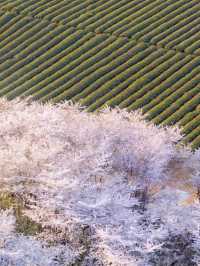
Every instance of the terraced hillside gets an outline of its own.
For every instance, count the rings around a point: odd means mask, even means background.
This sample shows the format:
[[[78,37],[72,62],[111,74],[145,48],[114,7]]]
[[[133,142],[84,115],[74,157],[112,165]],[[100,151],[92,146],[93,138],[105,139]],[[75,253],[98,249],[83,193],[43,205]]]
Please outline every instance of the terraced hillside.
[[[58,101],[69,99],[80,102],[87,107],[89,111],[97,110],[107,105],[134,110],[140,108],[147,114],[147,118],[153,120],[156,124],[169,125],[177,123],[183,127],[184,141],[191,142],[194,149],[200,147],[200,0],[25,0],[0,0],[0,95],[12,99],[17,96],[32,96],[34,100],[60,102]]]

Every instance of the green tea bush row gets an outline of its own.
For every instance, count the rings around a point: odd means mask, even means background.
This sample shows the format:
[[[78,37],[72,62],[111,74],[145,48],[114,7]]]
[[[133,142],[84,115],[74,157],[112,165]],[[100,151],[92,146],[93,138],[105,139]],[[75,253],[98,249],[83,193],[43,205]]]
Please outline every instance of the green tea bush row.
[[[165,99],[166,101],[171,97],[174,99],[178,98],[182,95],[189,90],[190,90],[200,82],[200,67],[196,67],[189,73],[186,76],[179,80],[174,84],[159,95],[148,104],[143,107],[143,111],[144,113],[149,112],[149,115],[150,119],[151,119],[156,116],[157,113],[158,115],[158,110],[163,111],[161,107],[164,102],[165,105]]]
[[[172,104],[170,101],[169,107],[163,111],[163,112],[158,115],[160,116],[156,116],[153,120],[154,123],[159,124],[169,117],[170,116],[174,114],[178,109],[193,97],[197,95],[198,95],[199,89],[199,88],[194,87],[194,88],[188,91],[181,97],[174,102]],[[169,101],[172,99],[170,98],[171,99],[166,99],[167,102],[167,100]]]

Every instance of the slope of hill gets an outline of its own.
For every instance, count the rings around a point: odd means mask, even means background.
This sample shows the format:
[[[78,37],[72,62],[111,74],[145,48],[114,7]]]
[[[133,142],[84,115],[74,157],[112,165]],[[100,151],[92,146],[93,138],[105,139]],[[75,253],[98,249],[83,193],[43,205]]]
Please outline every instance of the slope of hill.
[[[194,149],[200,147],[200,18],[200,4],[198,0],[120,0],[39,0],[1,0],[0,8],[0,95],[12,99],[17,96],[32,96],[34,100],[58,102],[64,100],[80,101],[82,105],[88,106],[89,111],[97,110],[107,105],[133,110],[141,108],[148,118],[157,124],[166,125],[177,124],[183,126],[184,142],[191,142]]]

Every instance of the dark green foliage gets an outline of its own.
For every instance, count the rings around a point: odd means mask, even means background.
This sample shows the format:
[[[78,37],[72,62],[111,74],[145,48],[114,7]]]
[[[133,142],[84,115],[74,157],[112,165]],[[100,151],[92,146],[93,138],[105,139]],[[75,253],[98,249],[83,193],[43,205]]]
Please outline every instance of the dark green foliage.
[[[121,1],[111,0],[76,0],[72,1],[64,0],[55,1],[39,0],[22,1],[18,0],[2,0],[0,4],[0,95],[12,99],[18,96],[25,97],[31,95],[33,100],[39,100],[45,102],[50,100],[56,103],[65,100],[79,101],[83,105],[88,107],[88,111],[99,110],[107,105],[114,107],[126,108],[130,111],[140,109],[146,114],[147,119],[152,120],[157,124],[170,125],[178,123],[185,128],[181,131],[188,136],[188,141],[193,141],[198,148],[198,140],[199,114],[196,114],[196,109],[199,104],[200,92],[199,86],[200,80],[200,17],[199,0],[171,0],[165,1],[143,0],[125,0]],[[189,134],[195,132],[194,136]]]

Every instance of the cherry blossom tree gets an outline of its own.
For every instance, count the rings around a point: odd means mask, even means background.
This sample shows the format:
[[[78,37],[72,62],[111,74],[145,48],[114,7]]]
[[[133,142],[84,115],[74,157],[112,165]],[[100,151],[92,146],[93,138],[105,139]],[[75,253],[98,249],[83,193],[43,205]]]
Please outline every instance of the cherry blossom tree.
[[[188,148],[176,145],[181,139],[180,131],[177,127],[169,128],[156,126],[146,121],[140,112],[128,112],[124,110],[107,108],[97,113],[89,113],[79,105],[66,102],[55,105],[50,103],[44,104],[17,99],[12,101],[0,99],[0,151],[1,195],[11,193],[20,199],[22,216],[40,225],[42,229],[34,235],[28,235],[17,230],[17,216],[16,206],[4,206],[0,203],[2,207],[0,229],[1,238],[0,247],[0,260],[3,265],[52,265],[112,265],[116,266],[129,265],[143,266],[174,265],[195,265],[199,264],[199,232],[200,206],[195,197],[191,203],[187,204],[188,199],[199,184],[200,159],[199,151],[193,152]],[[190,256],[186,251],[190,249]]]

